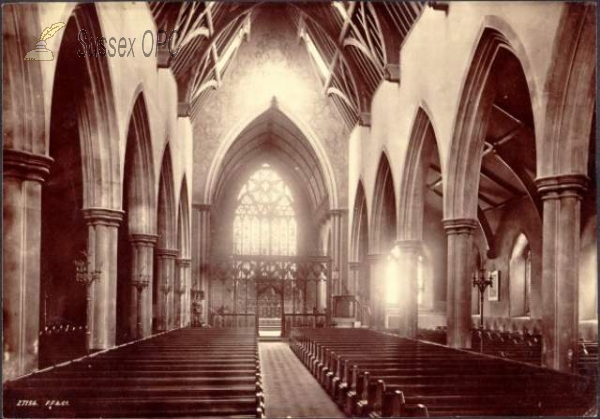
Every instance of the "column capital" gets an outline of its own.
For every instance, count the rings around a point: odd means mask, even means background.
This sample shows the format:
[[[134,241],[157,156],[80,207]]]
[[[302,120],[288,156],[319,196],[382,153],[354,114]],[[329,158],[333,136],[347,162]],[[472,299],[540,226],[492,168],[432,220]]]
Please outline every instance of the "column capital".
[[[411,252],[420,253],[422,248],[422,241],[413,239],[404,239],[400,240],[396,240],[395,245],[396,246],[397,246],[400,251],[407,252]]]
[[[43,182],[49,173],[50,166],[55,161],[51,157],[44,155],[31,153],[29,152],[5,148],[3,151],[3,175],[6,177],[13,177],[28,180]]]
[[[109,209],[103,208],[84,208],[82,210],[84,218],[88,223],[90,225],[96,225],[100,224],[109,226],[118,227],[123,219],[124,212],[120,210]]]
[[[147,245],[148,246],[153,246],[156,244],[158,237],[156,234],[137,233],[135,234],[130,234],[129,239],[131,243]]]
[[[353,271],[359,270],[361,266],[361,262],[359,261],[351,261],[347,263],[349,264],[348,265],[350,270]]]
[[[155,253],[157,257],[168,259],[176,259],[179,254],[179,251],[175,249],[156,248]]]
[[[211,207],[211,205],[209,204],[193,204],[192,206],[194,210],[196,210],[202,212],[206,212],[210,211]]]
[[[329,216],[332,217],[340,217],[348,214],[348,209],[342,208],[336,208],[338,209],[333,209],[329,210]]]
[[[379,263],[380,262],[384,262],[388,256],[387,254],[380,253],[378,254],[371,254],[367,255],[367,261],[371,264]]]
[[[176,266],[181,267],[189,267],[191,264],[191,259],[187,258],[178,258],[175,260]]]
[[[179,117],[190,117],[191,107],[190,103],[184,102],[178,102],[177,106],[178,116]]]
[[[447,219],[441,220],[447,235],[454,234],[472,234],[473,230],[478,227],[478,221],[474,219],[466,218],[456,218],[452,219]]]
[[[589,182],[588,176],[581,174],[562,174],[564,175],[549,176],[536,179],[535,183],[542,200],[547,199],[558,198],[558,195],[564,196],[567,195],[581,198],[586,190]]]

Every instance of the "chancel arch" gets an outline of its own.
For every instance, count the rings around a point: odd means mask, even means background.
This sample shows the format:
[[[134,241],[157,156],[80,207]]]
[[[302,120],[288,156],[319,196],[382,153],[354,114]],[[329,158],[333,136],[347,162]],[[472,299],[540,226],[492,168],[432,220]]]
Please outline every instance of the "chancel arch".
[[[220,272],[223,259],[232,256],[236,260],[246,260],[253,268],[245,272],[247,280],[234,287],[235,292],[227,294],[227,278],[214,274],[210,286],[209,306],[217,322],[234,318],[246,322],[276,322],[286,313],[287,321],[294,322],[308,321],[310,315],[323,321],[327,290],[325,284],[330,275],[332,255],[325,255],[320,251],[322,226],[330,223],[332,180],[326,175],[327,171],[311,142],[299,127],[273,101],[273,106],[250,122],[239,134],[220,159],[218,176],[207,187],[211,192],[211,223],[214,236],[210,250],[211,265]],[[255,270],[268,260],[278,263],[284,263],[289,283],[282,288],[277,281],[273,287],[265,286],[264,277],[274,274]],[[306,265],[310,264],[321,274],[307,273]]]
[[[249,128],[260,126],[259,122],[275,117],[282,121],[287,121],[284,126],[290,125],[294,128],[289,130],[294,137],[303,139],[302,143],[306,144],[314,155],[315,163],[321,173],[322,181],[327,193],[328,208],[335,208],[339,206],[336,182],[331,163],[319,139],[312,129],[289,111],[273,97],[270,108],[251,115],[234,127],[221,142],[217,153],[211,164],[204,191],[204,200],[207,204],[211,204],[217,195],[217,183],[225,171],[224,167],[226,155],[231,155],[230,148],[247,134]]]

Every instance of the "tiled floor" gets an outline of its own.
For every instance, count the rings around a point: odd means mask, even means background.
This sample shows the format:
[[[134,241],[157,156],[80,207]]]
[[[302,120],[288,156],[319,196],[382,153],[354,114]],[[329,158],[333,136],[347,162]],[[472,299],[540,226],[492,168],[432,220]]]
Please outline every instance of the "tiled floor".
[[[324,417],[328,418],[345,417],[328,395],[291,350],[286,342],[260,342],[259,347],[267,417],[301,417],[305,418],[312,417]]]

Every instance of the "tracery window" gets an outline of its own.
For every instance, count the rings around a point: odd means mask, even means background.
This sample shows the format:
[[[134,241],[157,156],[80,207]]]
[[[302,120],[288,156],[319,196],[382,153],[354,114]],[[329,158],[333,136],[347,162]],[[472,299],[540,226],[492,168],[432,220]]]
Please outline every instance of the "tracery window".
[[[238,204],[235,214],[233,229],[234,254],[251,255],[296,255],[297,249],[297,226],[293,204],[293,198],[289,188],[278,174],[267,164],[263,164],[248,180],[243,186],[238,196]]]

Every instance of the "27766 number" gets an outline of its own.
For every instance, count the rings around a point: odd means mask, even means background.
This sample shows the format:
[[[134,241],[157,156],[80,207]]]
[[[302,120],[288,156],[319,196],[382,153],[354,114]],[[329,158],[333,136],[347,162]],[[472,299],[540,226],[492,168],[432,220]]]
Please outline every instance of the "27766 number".
[[[69,400],[45,400],[43,405],[50,408],[53,407],[62,407],[69,406],[70,404]],[[38,403],[38,400],[22,399],[17,401],[17,405],[15,406],[22,407],[27,407],[40,406],[40,403]]]

